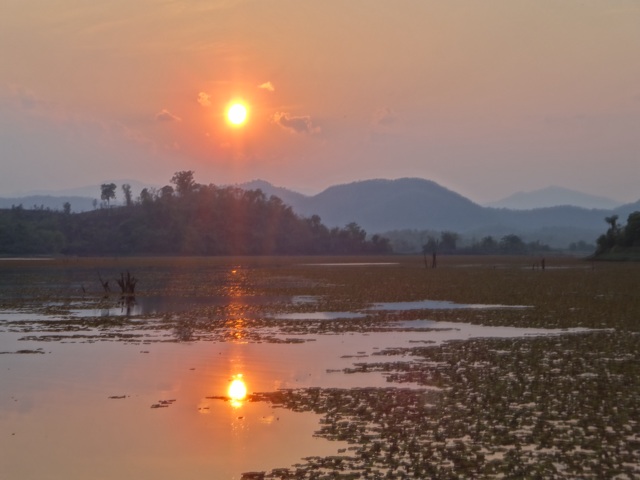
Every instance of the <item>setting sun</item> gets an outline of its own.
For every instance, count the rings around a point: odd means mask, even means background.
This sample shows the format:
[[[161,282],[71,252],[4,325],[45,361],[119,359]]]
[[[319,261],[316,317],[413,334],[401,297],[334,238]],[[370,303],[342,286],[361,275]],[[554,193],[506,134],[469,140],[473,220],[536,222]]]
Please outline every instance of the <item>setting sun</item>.
[[[240,103],[233,103],[227,111],[227,118],[230,123],[237,126],[241,125],[246,122],[247,114],[247,110],[246,106]]]

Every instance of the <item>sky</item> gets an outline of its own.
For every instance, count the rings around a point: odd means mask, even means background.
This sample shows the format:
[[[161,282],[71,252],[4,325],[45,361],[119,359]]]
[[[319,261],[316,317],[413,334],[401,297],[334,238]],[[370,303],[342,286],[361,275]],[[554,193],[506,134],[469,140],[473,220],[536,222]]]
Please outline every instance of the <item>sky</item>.
[[[0,17],[0,197],[42,190],[60,190],[118,180],[136,180],[158,186],[169,184],[174,172],[192,170],[198,183],[224,185],[259,179],[306,194],[315,194],[330,186],[366,179],[416,177],[432,180],[479,203],[495,201],[516,192],[534,190],[554,185],[628,202],[640,200],[640,1],[517,0],[397,0],[304,1],[294,0],[111,0],[103,3],[84,0],[3,0]],[[237,127],[226,121],[225,111],[234,100],[247,106],[247,122]]]

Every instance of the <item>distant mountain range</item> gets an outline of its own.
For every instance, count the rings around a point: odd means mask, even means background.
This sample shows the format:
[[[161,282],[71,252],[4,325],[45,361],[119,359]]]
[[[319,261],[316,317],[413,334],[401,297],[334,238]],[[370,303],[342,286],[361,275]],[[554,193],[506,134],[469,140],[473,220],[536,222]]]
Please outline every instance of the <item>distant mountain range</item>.
[[[577,191],[555,186],[545,188],[529,192],[517,192],[501,200],[487,204],[488,207],[516,209],[521,210],[559,206],[574,206],[591,209],[615,209],[623,204],[609,198],[592,195]]]
[[[528,241],[540,241],[559,248],[565,248],[572,242],[584,241],[595,244],[595,239],[606,230],[605,217],[614,214],[619,215],[621,221],[625,221],[629,213],[640,210],[640,201],[607,209],[562,205],[524,210],[489,207],[482,206],[430,180],[414,178],[403,178],[395,180],[369,180],[333,186],[316,195],[308,196],[258,180],[238,186],[247,189],[261,189],[265,194],[278,196],[298,213],[305,216],[318,215],[327,226],[343,226],[350,222],[356,222],[369,233],[383,233],[400,230],[422,230],[439,231],[448,230],[478,238],[488,235],[496,237],[512,233],[520,235]],[[582,194],[576,198],[588,199],[599,198]],[[549,191],[572,192],[564,189],[553,188]],[[546,189],[538,192],[542,196]]]
[[[8,197],[0,197],[0,208],[4,209],[21,205],[26,209],[42,208],[54,210],[63,210],[63,206],[67,201],[71,206],[71,211],[77,213],[87,211],[94,209],[94,201],[100,202],[100,185],[87,186],[60,190],[43,190],[30,192],[24,195]],[[123,196],[121,188],[122,184],[129,184],[136,197],[143,188],[153,188],[153,186],[134,180],[109,180],[102,183],[115,183],[117,186],[117,197],[115,202],[111,203],[115,205],[119,204],[118,199],[122,200]]]
[[[640,201],[620,206],[610,200],[556,187],[514,195],[490,206],[482,206],[432,181],[418,178],[404,178],[395,180],[368,180],[333,186],[318,194],[309,196],[259,180],[237,185],[244,189],[261,189],[267,196],[276,195],[301,216],[319,215],[325,225],[342,227],[354,221],[370,234],[402,230],[452,231],[471,237],[480,238],[487,235],[499,236],[512,233],[520,235],[527,241],[540,241],[556,247],[565,247],[572,242],[584,241],[591,243],[606,230],[605,217],[617,214],[623,223],[631,212],[640,210]],[[94,187],[95,197],[75,197],[35,196],[0,200],[0,209],[22,204],[26,208],[37,206],[61,210],[65,200],[72,204],[72,211],[92,210],[94,198],[99,197],[99,187]],[[571,203],[585,205],[614,205],[610,208],[585,208]],[[127,182],[132,184],[134,195],[138,194],[142,187],[136,188],[137,183]],[[523,210],[526,205],[545,205],[540,207]],[[542,202],[560,202],[554,206]]]
[[[72,206],[72,211],[77,213],[91,210],[95,207],[93,205],[95,198],[100,198],[100,194],[93,198],[82,196],[73,196],[63,195],[59,196],[53,195],[30,195],[21,197],[12,197],[0,198],[0,208],[5,209],[21,206],[25,209],[39,209],[39,208],[62,211],[64,208],[64,204],[68,202]]]

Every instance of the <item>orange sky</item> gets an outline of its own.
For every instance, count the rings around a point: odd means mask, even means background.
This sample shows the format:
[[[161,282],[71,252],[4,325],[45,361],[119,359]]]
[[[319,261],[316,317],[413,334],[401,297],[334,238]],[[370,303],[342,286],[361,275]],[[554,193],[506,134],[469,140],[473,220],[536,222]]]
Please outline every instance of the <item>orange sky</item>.
[[[223,184],[259,179],[306,193],[316,193],[330,185],[362,179],[411,176],[432,179],[479,202],[492,201],[518,191],[557,185],[627,201],[640,199],[640,4],[634,1],[617,2],[476,0],[382,2],[375,0],[341,2],[169,0],[118,0],[92,3],[81,0],[4,0],[0,22],[0,196],[37,189],[60,189],[128,178],[163,186],[178,170],[195,170],[197,182]],[[250,117],[243,128],[231,128],[225,120],[225,108],[234,98],[246,101]]]

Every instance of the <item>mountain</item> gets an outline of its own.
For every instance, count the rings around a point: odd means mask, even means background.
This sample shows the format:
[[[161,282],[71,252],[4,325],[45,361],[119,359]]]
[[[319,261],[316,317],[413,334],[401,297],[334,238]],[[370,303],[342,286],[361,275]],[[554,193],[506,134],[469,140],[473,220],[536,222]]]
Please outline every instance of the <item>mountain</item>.
[[[454,231],[472,239],[490,235],[498,238],[511,233],[519,235],[527,241],[540,241],[558,248],[566,248],[570,243],[582,241],[594,243],[596,238],[606,230],[605,217],[616,213],[624,223],[629,213],[640,209],[640,202],[621,206],[615,209],[589,209],[576,206],[564,205],[524,210],[484,207],[432,181],[418,178],[402,178],[395,180],[368,180],[333,186],[316,195],[308,196],[261,181],[240,185],[241,188],[260,188],[265,194],[278,196],[298,214],[308,217],[315,214],[329,227],[342,227],[354,221],[370,234],[402,230]]]
[[[50,196],[55,197],[62,196],[95,198],[100,199],[101,189],[100,183],[94,185],[87,185],[79,187],[56,190],[39,190],[26,192],[19,197],[42,196]],[[120,179],[118,180],[107,180],[101,183],[113,183],[117,185],[117,198],[122,199],[123,197],[121,186],[124,184],[130,184],[134,196],[137,196],[143,188],[160,188],[156,185],[153,185],[135,180],[129,179]]]
[[[268,197],[272,195],[279,197],[284,203],[291,206],[304,204],[307,201],[308,197],[300,193],[281,187],[277,187],[266,181],[262,180],[254,180],[252,181],[236,185],[238,187],[245,190],[254,190],[259,189]]]
[[[415,178],[404,178],[396,180],[368,180],[333,186],[314,196],[307,196],[260,181],[239,185],[242,188],[259,188],[267,195],[277,195],[297,213],[307,217],[318,214],[325,225],[342,227],[351,222],[357,223],[368,231],[377,232],[396,229],[425,227],[435,225],[442,229],[455,229],[464,224],[469,228],[479,227],[494,220],[491,211],[454,192],[443,187],[432,181]]]
[[[368,180],[333,186],[314,196],[307,196],[277,187],[263,181],[246,184],[242,187],[260,188],[266,195],[277,195],[299,214],[304,216],[319,215],[325,224],[332,226],[341,226],[354,221],[368,231],[377,232],[398,229],[418,229],[451,230],[466,232],[484,228],[533,229],[557,225],[581,228],[599,228],[605,216],[610,214],[611,210],[599,209],[588,209],[572,206],[558,206],[520,211],[503,208],[484,207],[432,181],[418,178],[403,178],[395,180]]]
[[[604,197],[592,195],[577,191],[560,187],[553,186],[529,192],[518,192],[498,201],[487,204],[488,207],[505,208],[520,210],[560,206],[575,206],[590,209],[612,209],[622,206],[620,202]]]
[[[411,227],[428,227],[432,225],[444,230],[455,229],[465,224],[467,229],[481,226],[493,220],[493,213],[468,199],[429,180],[413,178],[403,178],[396,180],[369,180],[331,187],[311,198],[301,210],[306,215],[314,213],[319,215],[327,225],[342,226],[350,222],[355,222],[372,232],[378,232]]]
[[[370,234],[406,230],[439,232],[446,230],[457,232],[468,238],[481,238],[490,234],[497,238],[512,233],[520,236],[527,241],[540,241],[555,247],[565,248],[572,242],[584,241],[592,244],[606,229],[605,216],[618,215],[621,223],[625,223],[629,213],[640,210],[640,201],[614,208],[586,208],[568,205],[553,206],[523,210],[482,206],[430,180],[415,178],[402,178],[394,180],[368,180],[333,186],[315,195],[306,195],[259,180],[236,185],[240,188],[248,190],[261,189],[267,196],[276,195],[296,213],[304,217],[319,216],[324,224],[330,227],[343,227],[353,221]],[[78,206],[67,197],[51,197],[47,200],[55,203],[46,203],[43,197],[28,197],[9,199],[0,199],[0,208],[9,208],[13,205],[22,204],[27,209],[42,205],[46,208],[61,209],[65,201],[70,201],[74,212],[93,209],[92,200],[99,196],[99,186],[91,187],[96,196],[83,198],[84,207]],[[123,182],[132,184],[135,197],[143,186],[137,182]],[[572,192],[552,187],[538,192]],[[598,197],[581,194],[593,199]],[[118,188],[118,197],[123,196]]]
[[[54,191],[52,190],[43,190],[28,192],[23,195],[10,197],[0,197],[0,208],[4,209],[20,205],[26,209],[36,209],[40,208],[54,210],[63,210],[64,204],[68,202],[71,206],[71,211],[76,213],[94,210],[94,201],[100,201],[101,191],[100,185],[91,185],[87,186]],[[123,203],[124,197],[121,187],[124,184],[129,184],[132,189],[133,196],[137,197],[143,188],[157,188],[147,184],[133,180],[112,180],[103,183],[114,183],[117,185],[116,196],[116,200],[111,202],[115,206]]]

